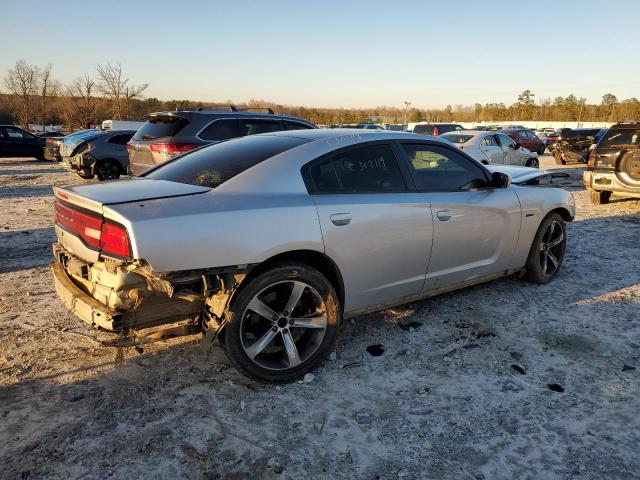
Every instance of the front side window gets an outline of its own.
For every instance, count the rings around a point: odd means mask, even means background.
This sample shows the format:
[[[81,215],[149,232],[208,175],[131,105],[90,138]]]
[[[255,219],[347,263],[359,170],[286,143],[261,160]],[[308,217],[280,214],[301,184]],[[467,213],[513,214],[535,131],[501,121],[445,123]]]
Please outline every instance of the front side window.
[[[488,135],[483,138],[481,142],[481,146],[499,146],[499,145],[495,136],[496,135]]]
[[[401,145],[408,156],[419,191],[455,191],[475,189],[485,187],[487,182],[483,169],[458,153],[445,147],[434,145],[410,144]]]
[[[293,130],[308,129],[312,128],[308,125],[296,122],[292,122],[288,121],[285,124],[286,130]]]
[[[509,137],[506,135],[502,134],[498,134],[497,136],[499,140],[499,142],[504,149],[511,147],[512,149],[515,145],[515,142]]]
[[[274,156],[307,142],[307,140],[289,137],[265,136],[263,137],[252,137],[235,139],[207,146],[177,157],[142,175],[142,177],[188,184],[205,186],[215,188],[237,175]]]
[[[22,130],[10,127],[7,127],[6,130],[8,137],[11,138],[17,139],[33,137],[33,136]]]
[[[311,193],[377,193],[405,191],[406,187],[404,180],[395,156],[390,146],[386,144],[376,144],[349,149],[327,157],[319,162],[315,162],[306,168],[305,180]]]
[[[257,134],[275,132],[283,130],[282,124],[280,121],[258,120],[241,120],[242,130],[243,135],[253,135]]]
[[[239,132],[237,130],[237,123],[235,119],[222,119],[214,121],[202,130],[199,137],[205,140],[216,141],[220,141],[225,140],[239,136]]]

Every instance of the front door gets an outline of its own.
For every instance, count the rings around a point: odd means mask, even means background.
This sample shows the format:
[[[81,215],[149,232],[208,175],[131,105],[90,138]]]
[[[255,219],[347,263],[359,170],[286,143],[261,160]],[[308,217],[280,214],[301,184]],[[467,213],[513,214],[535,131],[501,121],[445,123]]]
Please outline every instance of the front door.
[[[402,147],[418,188],[424,195],[425,202],[431,206],[433,222],[433,246],[424,289],[429,290],[451,286],[510,268],[520,229],[520,206],[516,194],[509,188],[504,189],[490,188],[488,173],[475,162],[453,149],[440,145],[402,143]]]
[[[480,143],[480,148],[481,150],[487,158],[490,164],[505,164],[505,154],[502,148],[498,142],[496,138],[495,134],[486,134],[482,139]]]
[[[504,134],[498,134],[496,135],[505,153],[505,164],[510,165],[524,165],[524,154],[520,150],[517,144],[508,136]]]
[[[410,179],[402,172],[391,144],[376,142],[348,148],[319,159],[304,167],[305,180],[316,205],[327,255],[335,261],[342,275],[346,294],[345,312],[391,303],[421,292],[431,251],[432,235],[432,220],[430,206],[424,200],[424,195],[408,189],[407,184]]]

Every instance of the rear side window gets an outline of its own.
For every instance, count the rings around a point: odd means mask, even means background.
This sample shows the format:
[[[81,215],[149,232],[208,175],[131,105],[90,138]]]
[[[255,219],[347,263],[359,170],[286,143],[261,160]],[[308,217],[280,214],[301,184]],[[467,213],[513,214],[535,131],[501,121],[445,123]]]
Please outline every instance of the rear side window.
[[[200,132],[199,137],[205,140],[220,141],[240,136],[237,126],[237,121],[234,119],[220,119],[214,121],[206,127]]]
[[[174,136],[189,123],[186,119],[179,117],[167,116],[165,117],[155,117],[150,119],[142,125],[139,130],[135,133],[134,138],[136,140],[154,140],[159,138],[170,137]]]
[[[269,158],[307,142],[308,140],[288,137],[266,136],[264,137],[252,137],[235,139],[211,145],[177,157],[142,175],[143,177],[215,188],[237,175]]]
[[[108,140],[109,143],[112,143],[120,145],[126,145],[132,137],[134,133],[129,133],[131,134],[127,134],[117,135]]]
[[[264,133],[275,132],[283,130],[283,126],[280,121],[260,120],[241,120],[242,130],[243,135],[252,135]]]
[[[636,129],[615,129],[607,132],[603,137],[598,145],[598,148],[614,148],[618,146],[640,145],[640,130]]]
[[[487,183],[486,177],[482,169],[460,154],[447,148],[434,145],[407,144],[402,145],[408,157],[419,191],[453,191],[466,190],[485,187]]]
[[[406,186],[395,156],[390,146],[386,144],[378,144],[349,149],[326,158],[320,162],[311,165],[306,176],[310,181],[309,190],[313,193],[376,193],[405,191]]]
[[[483,138],[481,142],[481,146],[499,146],[495,135],[488,135]]]

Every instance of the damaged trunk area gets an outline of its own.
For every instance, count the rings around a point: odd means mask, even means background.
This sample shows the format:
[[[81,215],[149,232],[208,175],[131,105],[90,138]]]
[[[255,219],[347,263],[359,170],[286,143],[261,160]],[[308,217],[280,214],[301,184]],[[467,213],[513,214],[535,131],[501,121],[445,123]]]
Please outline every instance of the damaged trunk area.
[[[217,331],[222,324],[224,312],[233,293],[250,269],[248,265],[159,274],[143,262],[119,260],[103,257],[94,262],[88,262],[70,253],[59,242],[53,245],[55,262],[51,265],[58,294],[68,308],[84,321],[96,328],[125,335],[149,328],[185,322],[187,326],[178,326],[165,332],[147,336],[147,342],[124,342],[124,346],[161,340],[174,336],[193,334],[211,329]]]

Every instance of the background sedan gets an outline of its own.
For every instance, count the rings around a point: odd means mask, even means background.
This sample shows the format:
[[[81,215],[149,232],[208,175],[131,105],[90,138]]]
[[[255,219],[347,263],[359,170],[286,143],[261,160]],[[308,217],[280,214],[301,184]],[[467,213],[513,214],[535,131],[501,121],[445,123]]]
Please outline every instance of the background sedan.
[[[484,164],[525,166],[537,168],[539,164],[537,154],[523,147],[505,134],[499,131],[485,131],[464,130],[440,135],[439,138],[445,139],[454,144],[470,156]]]

